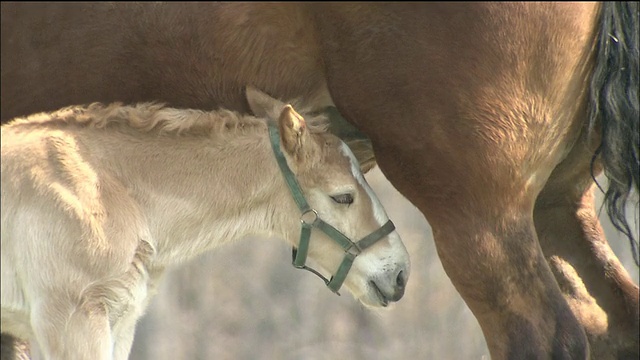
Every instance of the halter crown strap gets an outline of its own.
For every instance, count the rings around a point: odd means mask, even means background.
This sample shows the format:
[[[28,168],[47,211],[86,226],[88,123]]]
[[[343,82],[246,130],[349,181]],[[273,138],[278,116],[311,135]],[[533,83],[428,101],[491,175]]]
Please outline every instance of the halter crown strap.
[[[268,127],[272,148],[275,154],[276,160],[287,183],[293,197],[300,210],[304,213],[311,210],[309,205],[304,197],[300,186],[295,176],[287,164],[286,159],[280,148],[280,136],[276,125],[270,123]]]

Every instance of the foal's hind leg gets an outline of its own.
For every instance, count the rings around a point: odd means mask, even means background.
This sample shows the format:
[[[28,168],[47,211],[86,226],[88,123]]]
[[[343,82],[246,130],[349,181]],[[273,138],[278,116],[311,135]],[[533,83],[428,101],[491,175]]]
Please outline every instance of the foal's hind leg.
[[[112,360],[112,344],[108,317],[104,308],[97,303],[88,301],[70,301],[68,294],[54,294],[50,292],[42,295],[41,300],[32,304],[31,325],[42,352],[46,359],[51,360]]]
[[[30,358],[29,353],[29,347],[27,342],[19,339],[13,336],[3,332],[0,336],[0,360],[27,360]]]
[[[590,152],[584,145],[584,141],[580,140],[574,148],[568,158],[556,168],[537,200],[534,215],[538,234],[542,248],[563,293],[574,313],[586,330],[594,359],[638,359],[640,350],[639,316],[639,299],[638,286],[634,284],[626,271],[610,248],[603,234],[594,206],[594,191],[595,185],[589,173]]]

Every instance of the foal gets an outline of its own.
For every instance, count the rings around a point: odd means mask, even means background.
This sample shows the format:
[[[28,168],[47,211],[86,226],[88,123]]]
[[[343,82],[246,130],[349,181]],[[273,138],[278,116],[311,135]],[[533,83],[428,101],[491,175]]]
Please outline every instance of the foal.
[[[409,272],[408,254],[380,203],[360,173],[358,162],[343,141],[325,132],[318,118],[305,121],[293,108],[249,87],[246,98],[257,118],[224,110],[209,112],[168,108],[155,104],[72,107],[15,120],[2,127],[2,178],[1,277],[2,331],[23,339],[35,338],[47,359],[126,359],[131,349],[136,321],[141,317],[163,270],[230,241],[252,235],[280,237],[302,252],[301,225],[321,223],[335,232],[311,231],[307,255],[337,278],[347,258],[354,262],[344,281],[345,287],[366,306],[384,306],[401,298]],[[293,173],[301,196],[312,207],[301,216],[297,195],[292,196],[279,165]],[[343,238],[360,239],[376,235],[381,241],[345,247],[329,238],[336,233]],[[277,119],[277,130],[271,125],[271,143],[266,119]],[[283,155],[281,165],[273,153]],[[305,268],[303,259],[297,266]]]

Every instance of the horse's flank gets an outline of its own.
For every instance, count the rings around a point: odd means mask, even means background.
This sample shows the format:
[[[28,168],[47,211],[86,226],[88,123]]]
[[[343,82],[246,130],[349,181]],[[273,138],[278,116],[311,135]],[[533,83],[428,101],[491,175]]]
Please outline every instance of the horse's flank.
[[[318,109],[332,104],[324,79],[317,35],[308,21],[313,11],[298,3],[283,3],[276,6],[269,3],[158,3],[152,4],[130,3],[86,3],[85,11],[72,7],[62,8],[49,4],[41,4],[38,13],[26,8],[29,20],[40,21],[40,11],[46,13],[47,21],[61,24],[71,16],[74,24],[91,30],[78,32],[70,28],[59,28],[60,34],[44,31],[35,36],[11,31],[14,11],[11,7],[24,5],[3,3],[1,12],[3,45],[7,36],[19,35],[20,39],[7,40],[20,47],[11,54],[2,51],[2,94],[0,98],[2,122],[37,112],[31,110],[34,103],[47,104],[38,111],[51,111],[74,104],[121,101],[128,104],[157,100],[167,102],[171,107],[211,110],[221,107],[232,110],[250,111],[243,93],[245,84],[252,84],[270,94],[277,93],[281,99],[299,98]],[[21,77],[23,72],[12,71],[8,65],[15,59],[32,52],[29,43],[47,47],[46,61],[22,64],[21,69],[34,67],[48,72],[46,80],[39,71],[28,72],[31,79],[41,84],[37,87],[11,80]],[[33,98],[29,101],[16,100],[12,94],[28,88]],[[55,71],[55,67],[63,62],[84,75],[77,77],[74,71]],[[61,85],[83,90],[70,93],[55,90]],[[153,32],[161,38],[151,39],[147,30],[151,28],[172,30]],[[174,66],[169,69],[155,66],[158,61],[170,61]],[[277,55],[280,59],[276,66],[263,56]],[[180,83],[183,90],[178,91],[166,85]],[[94,69],[109,69],[110,74],[97,74]],[[50,48],[50,36],[60,39]],[[268,69],[261,69],[259,64],[268,61]],[[185,17],[190,19],[188,27],[181,24]],[[101,46],[94,46],[97,40]],[[101,52],[108,49],[108,55]],[[195,53],[198,60],[192,59]]]
[[[248,110],[240,89],[249,82],[281,98],[299,97],[324,103],[332,98],[343,116],[371,138],[380,168],[390,182],[424,214],[432,226],[439,256],[450,279],[478,319],[494,358],[571,358],[591,356],[606,359],[638,357],[638,289],[606,243],[593,205],[590,163],[602,133],[602,154],[593,164],[595,175],[602,169],[620,185],[611,187],[614,220],[631,187],[638,191],[638,76],[638,8],[636,2],[574,3],[328,3],[229,3],[87,4],[73,5],[2,3],[2,118],[94,101],[167,101],[171,106],[210,109],[223,106],[240,111]],[[567,288],[558,284],[582,283],[584,287]],[[590,106],[596,114],[589,119]],[[575,273],[580,279],[567,279]]]

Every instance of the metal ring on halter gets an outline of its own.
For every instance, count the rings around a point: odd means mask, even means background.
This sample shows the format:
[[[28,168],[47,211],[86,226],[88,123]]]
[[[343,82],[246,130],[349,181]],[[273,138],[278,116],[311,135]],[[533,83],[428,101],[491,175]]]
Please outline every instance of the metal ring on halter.
[[[363,251],[359,246],[357,243],[352,243],[350,247],[344,250],[345,253],[350,254],[355,258],[357,256]]]
[[[300,220],[303,224],[312,225],[318,220],[319,216],[316,210],[314,209],[308,209],[301,214],[300,219]],[[313,218],[312,221],[308,221],[304,219],[306,218],[308,213],[312,213],[313,214]]]

